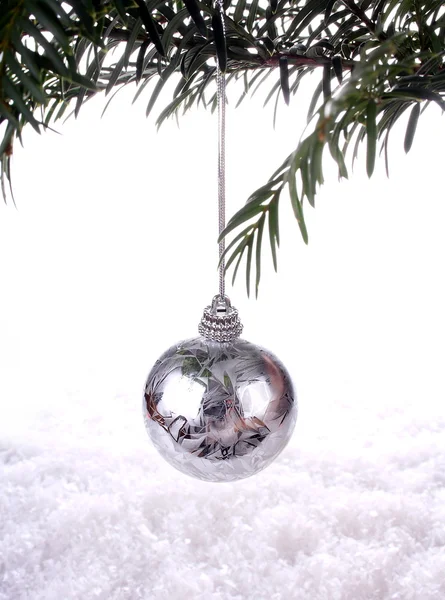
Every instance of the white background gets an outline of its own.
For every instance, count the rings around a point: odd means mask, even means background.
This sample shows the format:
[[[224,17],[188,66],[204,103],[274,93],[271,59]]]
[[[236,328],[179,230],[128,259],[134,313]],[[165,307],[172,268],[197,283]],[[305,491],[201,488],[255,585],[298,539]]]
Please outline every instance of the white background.
[[[67,395],[97,389],[111,397],[121,393],[131,394],[137,404],[146,374],[159,354],[178,339],[194,336],[203,308],[217,291],[216,200],[216,116],[201,110],[187,114],[179,123],[166,122],[157,134],[153,117],[145,119],[146,94],[131,106],[132,89],[115,98],[102,120],[103,98],[84,106],[78,120],[71,119],[58,128],[62,135],[26,133],[24,151],[17,145],[12,169],[17,207],[0,205],[0,355],[2,412],[7,419],[55,403],[66,402]],[[327,166],[327,182],[316,199],[316,209],[306,208],[310,242],[305,247],[285,196],[281,204],[281,245],[278,274],[273,273],[265,235],[263,277],[258,300],[246,298],[242,268],[236,288],[227,290],[244,323],[244,337],[271,349],[285,362],[294,377],[299,396],[301,424],[308,413],[317,414],[318,427],[350,427],[343,419],[335,421],[336,402],[385,410],[417,403],[420,411],[444,401],[444,308],[443,264],[445,255],[442,140],[444,123],[439,110],[431,106],[421,121],[412,152],[406,157],[403,151],[404,124],[397,130],[390,145],[391,179],[385,177],[382,159],[371,182],[363,172],[365,147],[350,181],[337,182],[335,168]],[[263,110],[260,96],[233,109],[238,94],[229,88],[227,159],[228,216],[233,214],[294,148],[302,132],[307,106],[304,96],[293,99],[290,107],[280,106],[276,131],[272,127],[272,109]],[[168,97],[162,96],[154,112],[159,112]]]
[[[199,110],[181,121],[181,129],[169,122],[156,134],[153,119],[145,120],[143,99],[133,107],[123,95],[101,121],[102,100],[85,107],[78,121],[69,120],[59,135],[26,133],[24,150],[17,149],[13,164],[17,207],[0,205],[0,557],[0,600],[179,600],[185,597],[195,600],[436,600],[445,596],[445,521],[444,310],[443,263],[445,255],[443,189],[443,119],[435,109],[428,110],[411,155],[403,157],[403,123],[391,142],[392,174],[388,182],[381,166],[370,183],[360,165],[351,181],[338,184],[333,168],[314,209],[306,208],[310,243],[305,247],[288,203],[282,201],[279,273],[275,275],[267,257],[259,300],[246,300],[243,279],[229,293],[244,320],[246,338],[267,347],[282,358],[294,378],[299,397],[299,419],[291,443],[267,471],[240,482],[210,485],[178,473],[159,457],[147,439],[141,414],[141,393],[147,373],[158,356],[178,339],[195,336],[203,308],[217,291],[216,196],[216,117]],[[293,149],[301,133],[307,105],[302,97],[280,110],[277,130],[273,133],[271,110],[262,111],[259,99],[228,115],[228,213],[232,215]]]

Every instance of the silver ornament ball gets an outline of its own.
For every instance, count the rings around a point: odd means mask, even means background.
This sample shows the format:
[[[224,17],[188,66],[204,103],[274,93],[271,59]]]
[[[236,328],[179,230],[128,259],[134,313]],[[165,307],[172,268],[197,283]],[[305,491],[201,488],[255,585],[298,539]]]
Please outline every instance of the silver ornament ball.
[[[201,336],[178,343],[165,352],[153,367],[146,382],[143,406],[145,424],[152,442],[166,461],[182,472],[202,480],[227,482],[246,478],[262,470],[272,462],[288,443],[295,426],[297,415],[297,404],[290,376],[280,361],[271,352],[238,338],[228,342],[212,341]]]

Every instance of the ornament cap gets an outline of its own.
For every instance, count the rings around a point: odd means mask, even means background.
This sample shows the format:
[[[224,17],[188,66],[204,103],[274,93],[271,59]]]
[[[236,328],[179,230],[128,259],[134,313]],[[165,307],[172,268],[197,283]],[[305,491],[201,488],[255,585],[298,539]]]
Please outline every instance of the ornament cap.
[[[200,335],[210,340],[220,342],[230,342],[238,338],[241,334],[243,327],[240,321],[237,309],[232,306],[230,300],[227,296],[215,295],[211,304],[204,309],[204,313],[198,328]]]

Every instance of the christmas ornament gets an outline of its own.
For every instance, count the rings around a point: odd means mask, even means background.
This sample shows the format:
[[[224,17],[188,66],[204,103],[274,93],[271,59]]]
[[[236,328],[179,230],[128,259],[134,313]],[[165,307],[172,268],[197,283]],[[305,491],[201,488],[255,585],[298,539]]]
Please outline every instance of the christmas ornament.
[[[149,374],[144,395],[144,416],[147,430],[156,448],[169,463],[181,471],[206,481],[231,481],[247,477],[267,467],[287,443],[295,426],[296,408],[292,384],[286,369],[272,353],[246,341],[237,338],[241,329],[237,314],[227,297],[215,296],[211,307],[206,308],[199,329],[201,336],[178,343],[165,352],[156,363]]]
[[[168,349],[153,366],[146,383],[143,404],[143,413],[147,431],[155,447],[168,462],[182,472],[206,481],[233,481],[253,475],[268,466],[284,448],[293,432],[297,416],[297,404],[290,376],[280,361],[269,351],[239,338],[242,328],[237,311],[225,294],[224,270],[224,239],[220,244],[219,293],[205,310],[198,329],[200,336],[180,342]],[[225,228],[225,77],[220,67],[223,61],[218,53],[217,68],[218,129],[218,185],[219,233]],[[223,0],[217,0],[217,16],[220,24],[213,27],[225,38]]]

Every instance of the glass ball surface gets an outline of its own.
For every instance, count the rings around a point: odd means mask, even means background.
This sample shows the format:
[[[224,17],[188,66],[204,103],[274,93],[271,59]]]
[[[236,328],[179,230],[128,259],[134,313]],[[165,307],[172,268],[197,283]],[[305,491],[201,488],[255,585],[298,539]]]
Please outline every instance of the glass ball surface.
[[[153,366],[146,383],[143,404],[144,419],[148,434],[158,451],[172,466],[189,475],[207,481],[232,481],[248,477],[267,467],[285,447],[293,432],[297,416],[297,402],[289,374],[280,361],[269,351],[241,339],[228,343],[219,343],[199,337],[183,341],[169,348]]]

